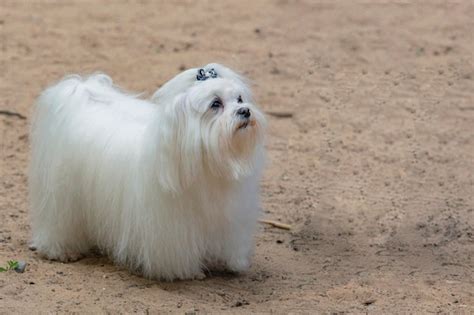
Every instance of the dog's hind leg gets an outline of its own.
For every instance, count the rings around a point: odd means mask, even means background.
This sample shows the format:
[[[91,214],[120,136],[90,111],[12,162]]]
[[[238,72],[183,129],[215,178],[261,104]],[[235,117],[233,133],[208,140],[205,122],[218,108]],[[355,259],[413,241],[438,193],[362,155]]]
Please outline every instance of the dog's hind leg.
[[[35,187],[30,185],[32,200],[31,213],[33,236],[31,246],[36,249],[39,254],[53,260],[57,260],[65,262],[78,260],[88,251],[90,247],[85,228],[84,219],[80,209],[75,206],[70,194],[62,189],[54,191],[47,192],[45,187]]]

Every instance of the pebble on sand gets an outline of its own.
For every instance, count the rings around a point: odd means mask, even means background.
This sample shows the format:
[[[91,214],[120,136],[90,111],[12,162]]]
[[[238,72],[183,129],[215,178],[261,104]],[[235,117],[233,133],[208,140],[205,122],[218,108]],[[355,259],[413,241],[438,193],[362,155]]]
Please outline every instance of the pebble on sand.
[[[25,271],[27,264],[25,261],[19,261],[17,266],[13,269],[18,273],[23,273]]]

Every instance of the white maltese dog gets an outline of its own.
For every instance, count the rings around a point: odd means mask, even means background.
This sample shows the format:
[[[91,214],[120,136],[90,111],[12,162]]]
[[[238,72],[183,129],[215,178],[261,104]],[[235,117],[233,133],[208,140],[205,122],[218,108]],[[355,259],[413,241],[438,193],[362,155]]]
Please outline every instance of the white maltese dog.
[[[85,78],[70,76],[44,91],[37,101],[31,132],[32,152],[29,179],[32,231],[33,235],[32,246],[49,259],[68,261],[76,260],[93,248],[98,248],[115,262],[147,277],[165,280],[203,278],[205,270],[217,267],[224,267],[231,271],[241,272],[249,267],[253,249],[253,236],[259,212],[259,180],[264,162],[263,136],[265,125],[264,117],[255,104],[245,79],[226,67],[218,64],[209,64],[203,68],[186,70],[169,81],[155,93],[150,101],[125,93],[113,85],[111,79],[102,73]]]

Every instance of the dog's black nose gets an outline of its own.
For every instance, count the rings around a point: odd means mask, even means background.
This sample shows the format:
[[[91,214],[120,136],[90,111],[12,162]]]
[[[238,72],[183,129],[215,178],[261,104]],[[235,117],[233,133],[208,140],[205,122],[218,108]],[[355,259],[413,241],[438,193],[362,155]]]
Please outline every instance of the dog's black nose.
[[[247,118],[249,118],[251,114],[249,108],[245,107],[244,107],[237,109],[237,114],[240,116]]]

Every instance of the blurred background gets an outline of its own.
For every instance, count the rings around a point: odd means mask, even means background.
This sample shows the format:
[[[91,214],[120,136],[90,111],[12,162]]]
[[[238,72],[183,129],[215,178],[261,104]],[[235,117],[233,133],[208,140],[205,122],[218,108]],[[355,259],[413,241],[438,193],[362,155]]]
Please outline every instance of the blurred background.
[[[473,55],[474,3],[470,1],[298,1],[294,0],[212,1],[6,1],[0,3],[0,263],[19,258],[28,262],[26,273],[0,273],[0,306],[7,313],[34,311],[125,312],[212,312],[425,313],[474,313],[474,258],[474,84]],[[257,100],[269,119],[267,143],[269,161],[262,184],[262,216],[292,225],[290,232],[263,225],[258,234],[253,269],[239,277],[217,273],[204,281],[161,283],[134,276],[102,257],[90,257],[69,265],[43,260],[27,248],[29,237],[27,186],[28,128],[32,104],[42,90],[67,74],[105,71],[120,87],[149,96],[162,84],[186,68],[201,66],[210,62],[220,62],[250,77]]]

